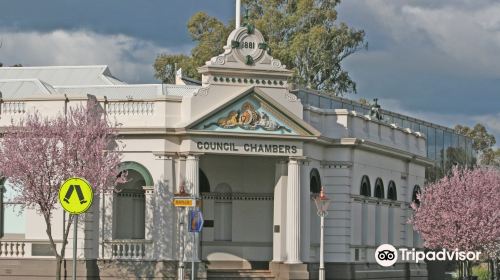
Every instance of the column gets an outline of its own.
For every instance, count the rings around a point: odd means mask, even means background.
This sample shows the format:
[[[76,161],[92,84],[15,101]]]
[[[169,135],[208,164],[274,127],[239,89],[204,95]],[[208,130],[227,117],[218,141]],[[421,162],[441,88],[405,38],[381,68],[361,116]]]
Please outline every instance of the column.
[[[199,195],[199,156],[197,155],[188,155],[186,159],[186,185],[188,189],[186,191],[190,192],[194,197],[198,197]]]
[[[113,210],[114,190],[113,188],[109,188],[104,190],[102,195],[103,197],[101,207],[101,222],[102,226],[101,237],[101,249],[99,253],[101,258],[108,259],[112,259],[112,249],[111,244],[107,243],[113,239]]]
[[[145,193],[145,240],[149,241],[153,241],[153,234],[155,226],[153,214],[154,210],[154,205],[153,201],[154,197],[154,186],[144,186],[143,189]],[[153,248],[146,247],[145,258],[148,259],[152,259],[154,251]]]
[[[280,160],[276,162],[275,169],[275,176],[273,222],[273,262],[282,262],[286,260],[286,254],[285,250],[286,246],[286,231],[285,227],[286,215],[286,186],[287,182],[286,178],[287,170],[287,164],[285,160]]]
[[[186,170],[185,179],[187,190],[194,197],[199,198],[199,155],[189,154],[186,159]],[[186,253],[191,252],[191,253],[186,255],[186,260],[191,261],[194,255],[195,261],[199,261],[199,253],[198,255],[200,245],[199,238],[199,234],[195,234],[194,241],[193,243],[192,233],[186,232],[186,244],[190,244],[185,248],[191,250],[186,250]],[[186,216],[185,224],[187,225],[188,217]]]
[[[156,227],[153,236],[156,242],[155,245],[155,253],[154,258],[159,260],[174,259],[179,250],[179,246],[177,246],[178,225],[177,220],[177,209],[172,204],[168,202],[173,200],[173,195],[177,190],[175,184],[176,167],[177,161],[174,155],[165,155],[157,158],[164,167],[164,175],[161,180],[155,184],[155,191],[154,200],[157,206],[155,210],[155,217],[154,222]]]
[[[302,263],[300,259],[300,248],[301,244],[300,233],[300,171],[299,160],[296,158],[290,158],[288,165],[287,195],[286,208],[286,246],[287,258],[285,263],[292,264]]]
[[[177,257],[179,261],[185,259],[185,246],[186,246],[184,237],[186,233],[184,220],[186,216],[183,208],[179,208],[175,210],[176,216],[176,232],[174,236],[176,241],[177,247],[180,249],[176,251]],[[186,160],[185,156],[180,156],[175,158],[174,169],[173,169],[175,174],[173,184],[174,182],[174,193],[180,192],[180,186],[185,183]]]

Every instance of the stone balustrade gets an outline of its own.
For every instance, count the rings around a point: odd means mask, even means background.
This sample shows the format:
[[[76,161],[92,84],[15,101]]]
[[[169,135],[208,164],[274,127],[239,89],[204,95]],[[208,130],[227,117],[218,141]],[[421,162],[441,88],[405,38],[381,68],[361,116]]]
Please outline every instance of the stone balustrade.
[[[106,253],[104,257],[106,259],[134,260],[135,259],[151,259],[152,255],[153,247],[153,242],[148,240],[113,240],[111,241],[106,241],[104,244]]]

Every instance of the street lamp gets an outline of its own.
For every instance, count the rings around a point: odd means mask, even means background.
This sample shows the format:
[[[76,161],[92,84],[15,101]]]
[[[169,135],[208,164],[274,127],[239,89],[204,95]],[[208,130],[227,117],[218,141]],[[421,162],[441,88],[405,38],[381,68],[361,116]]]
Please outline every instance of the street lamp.
[[[324,255],[324,218],[328,215],[328,211],[327,211],[331,201],[330,200],[325,194],[324,192],[324,188],[322,186],[320,193],[320,195],[315,197],[314,199],[317,209],[317,213],[320,218],[321,222],[320,245],[320,261],[319,276],[319,280],[324,280],[325,278]]]

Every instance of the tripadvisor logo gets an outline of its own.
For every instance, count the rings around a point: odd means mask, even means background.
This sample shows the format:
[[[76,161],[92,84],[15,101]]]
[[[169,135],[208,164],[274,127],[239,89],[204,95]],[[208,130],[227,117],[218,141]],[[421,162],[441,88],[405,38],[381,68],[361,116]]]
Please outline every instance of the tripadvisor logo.
[[[477,251],[459,251],[458,249],[451,251],[444,250],[436,251],[418,251],[414,248],[410,249],[404,248],[397,249],[393,246],[389,244],[383,244],[378,247],[375,252],[375,259],[378,264],[382,266],[387,267],[394,265],[398,260],[406,262],[413,262],[418,263],[424,261],[433,261],[437,260],[441,261],[445,260],[454,261],[478,261],[481,253]]]

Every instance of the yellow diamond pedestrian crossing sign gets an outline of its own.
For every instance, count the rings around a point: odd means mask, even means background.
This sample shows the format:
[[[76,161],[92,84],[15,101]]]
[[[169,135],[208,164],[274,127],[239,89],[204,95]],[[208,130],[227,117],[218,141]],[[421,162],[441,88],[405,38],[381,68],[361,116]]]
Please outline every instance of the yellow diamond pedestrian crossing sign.
[[[70,178],[63,183],[60,188],[59,193],[59,201],[64,210],[72,214],[81,214],[86,212],[90,207],[92,203],[94,194],[91,186],[85,179],[79,178]]]

